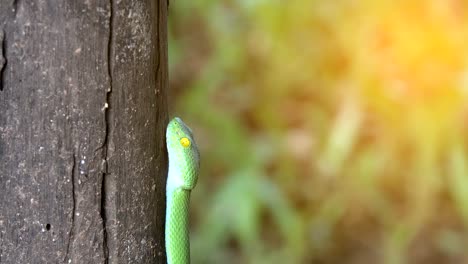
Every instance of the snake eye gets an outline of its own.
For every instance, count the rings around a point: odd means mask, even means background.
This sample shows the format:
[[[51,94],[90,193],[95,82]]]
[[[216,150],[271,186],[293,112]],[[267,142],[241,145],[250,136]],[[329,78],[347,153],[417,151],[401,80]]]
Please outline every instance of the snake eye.
[[[184,147],[186,148],[190,146],[191,144],[190,139],[189,139],[185,137],[184,137],[180,139],[180,144]]]

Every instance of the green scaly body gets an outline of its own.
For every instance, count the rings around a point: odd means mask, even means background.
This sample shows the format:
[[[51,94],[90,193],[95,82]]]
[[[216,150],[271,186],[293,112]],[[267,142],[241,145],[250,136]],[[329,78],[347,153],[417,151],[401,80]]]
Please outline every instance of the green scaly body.
[[[190,263],[189,226],[189,212],[190,192],[195,186],[197,181],[199,170],[199,152],[193,137],[192,131],[185,125],[181,119],[176,117],[168,125],[166,132],[166,138],[169,160],[169,165],[166,189],[166,211],[165,234],[165,240],[166,252],[168,264],[186,264]]]

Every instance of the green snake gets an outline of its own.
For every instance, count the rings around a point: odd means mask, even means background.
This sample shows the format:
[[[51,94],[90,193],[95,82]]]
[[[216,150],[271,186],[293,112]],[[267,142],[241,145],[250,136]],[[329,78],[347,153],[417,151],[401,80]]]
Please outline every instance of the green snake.
[[[166,208],[165,231],[165,243],[167,259],[167,264],[186,264],[190,263],[189,226],[189,210],[190,192],[196,186],[200,166],[198,149],[193,137],[192,131],[180,118],[176,117],[169,122],[166,132],[166,138],[169,161],[169,165],[166,189]]]

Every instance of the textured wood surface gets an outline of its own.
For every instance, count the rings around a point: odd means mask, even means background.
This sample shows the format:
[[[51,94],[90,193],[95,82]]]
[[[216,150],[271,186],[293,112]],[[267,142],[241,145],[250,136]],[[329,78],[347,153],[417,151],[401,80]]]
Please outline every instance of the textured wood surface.
[[[80,1],[72,0],[0,0],[0,263],[164,263],[164,190],[167,160],[164,143],[164,133],[167,120],[166,92],[167,82],[167,42],[166,31],[167,1],[141,0]]]

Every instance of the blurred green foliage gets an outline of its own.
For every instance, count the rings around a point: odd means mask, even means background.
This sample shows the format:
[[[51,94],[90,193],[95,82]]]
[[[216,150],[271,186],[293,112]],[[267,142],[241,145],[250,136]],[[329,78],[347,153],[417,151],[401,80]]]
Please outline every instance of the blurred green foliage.
[[[169,58],[172,111],[183,117],[195,131],[202,154],[202,171],[198,185],[192,195],[192,263],[467,263],[468,185],[467,147],[464,133],[468,116],[468,2],[459,0],[401,1],[342,0],[338,1],[223,0],[171,0],[169,12]]]

